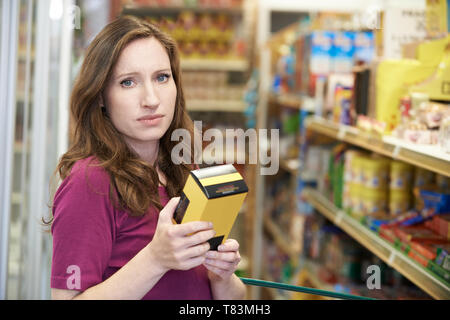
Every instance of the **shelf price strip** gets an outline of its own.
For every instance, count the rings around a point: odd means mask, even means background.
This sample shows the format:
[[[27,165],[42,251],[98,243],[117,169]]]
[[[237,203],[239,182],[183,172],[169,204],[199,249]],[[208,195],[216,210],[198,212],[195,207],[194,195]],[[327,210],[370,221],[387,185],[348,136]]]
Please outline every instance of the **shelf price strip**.
[[[344,140],[346,133],[347,130],[345,126],[340,126],[337,134],[337,138],[340,140]]]
[[[342,220],[345,214],[345,212],[341,210],[339,210],[336,215],[335,220],[335,224],[338,226],[340,226]]]
[[[396,252],[393,250],[392,249],[387,262],[389,266],[392,266],[393,263],[396,255]]]
[[[395,146],[392,153],[392,157],[395,159],[397,159],[400,153],[401,147],[400,145],[395,145]]]

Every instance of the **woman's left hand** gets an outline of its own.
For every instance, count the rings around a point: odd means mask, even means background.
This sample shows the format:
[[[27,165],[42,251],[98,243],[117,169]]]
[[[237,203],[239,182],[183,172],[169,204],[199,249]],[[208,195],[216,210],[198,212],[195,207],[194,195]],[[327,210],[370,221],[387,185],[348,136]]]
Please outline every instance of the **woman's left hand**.
[[[218,251],[213,251],[211,250],[206,253],[206,258],[203,264],[208,269],[208,273],[210,280],[214,280],[219,281],[228,279],[233,275],[237,268],[237,266],[241,259],[239,252],[239,244],[236,240],[232,239],[227,239],[224,243],[218,246]]]

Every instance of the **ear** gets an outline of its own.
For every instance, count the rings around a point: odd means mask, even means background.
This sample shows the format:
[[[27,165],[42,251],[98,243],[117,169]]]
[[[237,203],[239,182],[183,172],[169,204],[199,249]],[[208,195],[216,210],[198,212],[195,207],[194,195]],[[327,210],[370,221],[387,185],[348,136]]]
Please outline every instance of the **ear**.
[[[103,107],[104,109],[105,105],[103,97],[103,94],[100,94],[99,101],[99,105],[102,109]]]

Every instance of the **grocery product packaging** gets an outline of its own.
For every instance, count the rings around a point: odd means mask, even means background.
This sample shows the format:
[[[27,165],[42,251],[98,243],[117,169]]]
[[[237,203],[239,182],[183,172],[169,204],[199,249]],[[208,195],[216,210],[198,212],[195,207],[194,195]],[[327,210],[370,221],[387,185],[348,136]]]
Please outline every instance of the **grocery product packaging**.
[[[240,174],[232,164],[221,165],[194,170],[190,173],[183,189],[180,201],[174,213],[174,220],[178,223],[184,223],[194,221],[208,221],[213,223],[213,227],[216,232],[216,237],[209,240],[211,246],[211,250],[217,250],[217,247],[227,239],[230,232],[248,191],[248,187]]]

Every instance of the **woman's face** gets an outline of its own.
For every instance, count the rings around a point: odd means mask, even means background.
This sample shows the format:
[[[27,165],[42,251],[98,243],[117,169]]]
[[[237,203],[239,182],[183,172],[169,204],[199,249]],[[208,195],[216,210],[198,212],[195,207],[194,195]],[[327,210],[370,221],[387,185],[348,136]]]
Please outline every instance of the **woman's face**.
[[[173,118],[177,92],[176,85],[172,76],[170,60],[166,51],[158,40],[153,37],[131,41],[123,50],[115,66],[105,91],[105,106],[108,114],[115,128],[124,136],[127,143],[139,153],[150,146],[156,144],[169,128]]]

